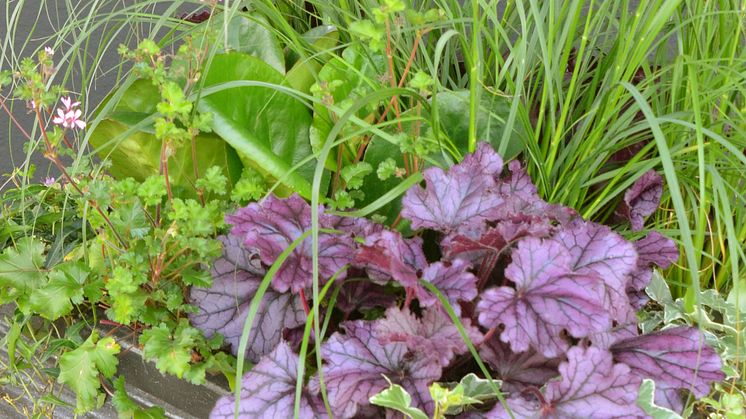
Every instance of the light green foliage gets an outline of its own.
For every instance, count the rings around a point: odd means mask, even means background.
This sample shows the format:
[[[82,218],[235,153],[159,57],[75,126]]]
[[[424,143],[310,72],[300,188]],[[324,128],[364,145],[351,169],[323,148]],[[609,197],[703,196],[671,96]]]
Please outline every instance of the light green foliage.
[[[145,205],[152,206],[162,203],[163,198],[167,195],[167,190],[164,175],[155,175],[147,177],[137,188],[137,194],[142,200]]]
[[[46,276],[43,265],[45,247],[44,243],[31,237],[23,237],[17,241],[16,246],[6,248],[0,255],[0,301],[4,303],[16,300],[22,307],[32,291],[41,284]]]
[[[384,48],[384,44],[385,30],[369,20],[361,20],[350,23],[349,29],[352,33],[368,42],[371,50],[375,52],[381,52]]]
[[[384,390],[370,398],[370,403],[379,406],[395,410],[412,419],[428,419],[428,416],[424,412],[417,408],[412,406],[412,402],[410,394],[402,387],[397,384],[393,384],[386,376],[386,378],[390,385]]]
[[[79,304],[83,302],[84,290],[89,273],[87,267],[81,262],[67,262],[56,266],[49,274],[47,283],[34,291],[31,296],[30,301],[32,310],[45,318],[51,320],[55,320],[72,312],[73,304]]]
[[[142,408],[127,395],[125,387],[125,380],[123,376],[119,376],[114,382],[114,394],[111,399],[120,419],[165,419],[165,413],[162,407],[155,406],[145,409]]]
[[[346,166],[341,170],[341,175],[346,184],[349,189],[359,189],[363,186],[364,178],[373,171],[373,167],[368,162],[362,162]]]
[[[683,419],[680,415],[667,408],[656,405],[654,401],[655,389],[655,381],[648,379],[643,379],[638,396],[637,403],[652,419]]]
[[[217,166],[212,166],[196,182],[196,187],[215,194],[218,195],[222,195],[226,194],[228,181],[221,168]]]
[[[77,399],[76,412],[81,413],[89,411],[103,403],[104,393],[100,392],[99,374],[109,379],[115,374],[118,363],[117,355],[121,349],[111,336],[98,340],[98,333],[94,330],[90,337],[79,347],[62,355],[59,362],[60,371],[58,381],[67,385],[75,391]]]
[[[389,157],[384,160],[380,162],[376,171],[377,176],[380,180],[384,181],[397,174],[398,170],[396,165],[396,161],[392,158]]]

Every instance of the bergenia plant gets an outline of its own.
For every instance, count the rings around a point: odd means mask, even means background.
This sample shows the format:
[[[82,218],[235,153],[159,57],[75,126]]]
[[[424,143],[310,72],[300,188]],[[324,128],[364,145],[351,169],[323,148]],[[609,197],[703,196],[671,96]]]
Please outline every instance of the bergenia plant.
[[[330,319],[326,336],[314,337],[321,341],[322,374],[310,376],[301,390],[300,411],[303,417],[382,417],[383,412],[369,400],[393,384],[410,395],[412,407],[429,415],[445,413],[437,409],[431,396],[446,391],[439,383],[454,382],[472,372],[482,375],[464,338],[474,345],[493,378],[500,380],[504,403],[482,398],[459,414],[471,417],[550,417],[646,417],[636,401],[643,378],[656,381],[655,403],[681,412],[685,394],[706,395],[711,383],[723,379],[720,360],[696,328],[678,327],[640,335],[635,313],[646,300],[644,292],[655,267],[665,268],[679,258],[675,242],[654,231],[632,243],[605,226],[581,219],[574,210],[542,201],[524,168],[514,160],[505,168],[501,159],[488,144],[480,144],[477,151],[446,171],[434,166],[424,171],[424,187],[415,186],[404,195],[402,214],[418,232],[413,238],[363,219],[334,216],[320,211],[319,263],[322,286],[335,277],[335,297],[320,302],[322,319]],[[268,267],[277,261],[280,254],[311,227],[311,207],[297,195],[282,199],[271,196],[226,217],[234,229],[223,239],[225,255],[214,263],[212,289],[192,289],[192,302],[200,308],[191,321],[208,334],[223,333],[235,353],[248,305]],[[297,331],[307,320],[312,274],[311,240],[307,237],[284,261],[262,301],[248,340],[247,358],[258,364],[244,376],[239,415],[246,417],[275,417],[293,412],[298,370]],[[618,213],[630,219],[633,229],[639,231],[660,200],[661,178],[652,172],[641,177],[624,197]],[[235,400],[228,396],[217,404],[212,417],[232,417]],[[423,237],[437,241],[438,246],[428,246]],[[328,411],[321,393],[326,392]],[[311,357],[306,365],[316,365]]]

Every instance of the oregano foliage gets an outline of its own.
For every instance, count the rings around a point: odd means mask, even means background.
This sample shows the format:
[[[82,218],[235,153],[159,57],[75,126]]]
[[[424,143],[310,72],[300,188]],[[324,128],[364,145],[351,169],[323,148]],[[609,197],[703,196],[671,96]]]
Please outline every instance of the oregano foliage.
[[[496,417],[510,416],[491,390],[478,398],[462,394],[453,383],[472,374],[486,379],[468,346],[473,345],[503,392],[514,417],[637,417],[645,414],[636,403],[643,379],[655,380],[654,405],[680,411],[687,390],[701,397],[713,382],[724,379],[720,360],[696,328],[674,328],[640,335],[635,314],[653,269],[664,269],[679,257],[674,242],[653,231],[633,243],[604,225],[581,219],[573,209],[543,201],[524,166],[514,161],[503,167],[503,161],[488,144],[479,144],[477,151],[448,169],[427,168],[424,185],[411,188],[404,196],[402,214],[416,231],[409,236],[361,218],[332,215],[319,208],[319,282],[332,288],[318,304],[324,324],[319,335],[321,366],[312,352],[305,361],[311,372],[302,381],[300,412],[312,418],[330,413],[336,418],[383,417],[382,407],[430,415],[444,413]],[[259,363],[244,376],[240,416],[287,415],[294,409],[298,334],[309,310],[313,257],[308,237],[283,261],[278,256],[311,228],[310,206],[297,195],[282,199],[271,196],[226,217],[233,230],[223,239],[224,255],[212,264],[213,287],[192,289],[192,302],[200,309],[190,319],[209,336],[223,334],[234,349],[251,300],[268,268],[277,262],[282,264],[263,300],[250,334],[248,358]],[[636,231],[660,195],[653,175],[645,176],[653,182],[626,195]],[[231,417],[235,400],[226,397],[216,407],[212,417]],[[331,412],[320,408],[321,390],[325,391]],[[492,388],[487,379],[482,386]]]

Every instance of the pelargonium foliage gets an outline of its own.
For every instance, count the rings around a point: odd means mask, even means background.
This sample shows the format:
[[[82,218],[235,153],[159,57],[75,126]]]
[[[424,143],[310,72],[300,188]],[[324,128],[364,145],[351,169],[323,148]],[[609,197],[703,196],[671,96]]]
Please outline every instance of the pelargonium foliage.
[[[494,377],[502,380],[508,406],[516,417],[637,417],[645,414],[636,405],[638,389],[644,378],[656,381],[655,404],[680,411],[687,391],[702,397],[712,382],[723,379],[720,360],[697,329],[680,327],[640,335],[635,312],[645,303],[644,292],[655,268],[665,269],[679,257],[675,243],[654,230],[633,243],[604,225],[581,219],[573,209],[542,201],[525,168],[513,160],[505,168],[501,159],[488,144],[480,144],[476,152],[449,169],[426,168],[424,185],[411,188],[403,198],[403,215],[417,231],[411,237],[364,219],[331,215],[320,208],[319,282],[331,289],[319,303],[326,336],[319,336],[321,365],[316,365],[315,353],[305,360],[316,374],[304,378],[300,412],[308,417],[382,417],[383,413],[368,401],[392,382],[400,385],[412,396],[412,405],[430,414],[435,409],[428,388],[433,382],[453,382],[470,373],[483,374],[463,337],[468,337]],[[282,263],[265,296],[250,334],[248,358],[259,363],[245,375],[239,413],[250,417],[293,412],[298,355],[284,339],[296,340],[309,312],[313,257],[308,237],[283,262],[279,255],[311,228],[311,207],[297,195],[286,198],[269,197],[226,217],[233,229],[224,240],[224,254],[212,267],[214,282],[211,289],[192,289],[192,302],[200,309],[191,320],[208,334],[223,333],[235,349],[250,301],[271,264]],[[645,174],[625,196],[619,212],[630,219],[634,231],[644,229],[644,221],[657,207],[662,185],[656,174]],[[508,417],[504,405],[490,402],[463,414],[487,417]],[[216,406],[213,417],[231,415],[235,399],[226,398]],[[323,391],[330,411],[322,405]]]

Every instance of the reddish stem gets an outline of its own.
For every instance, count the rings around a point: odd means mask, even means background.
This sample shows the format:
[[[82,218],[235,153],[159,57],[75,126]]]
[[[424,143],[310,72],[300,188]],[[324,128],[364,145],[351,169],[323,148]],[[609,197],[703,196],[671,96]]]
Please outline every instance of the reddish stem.
[[[307,300],[304,289],[301,289],[299,293],[306,316],[309,316],[311,311],[309,306]]]

